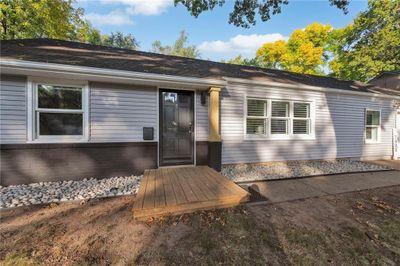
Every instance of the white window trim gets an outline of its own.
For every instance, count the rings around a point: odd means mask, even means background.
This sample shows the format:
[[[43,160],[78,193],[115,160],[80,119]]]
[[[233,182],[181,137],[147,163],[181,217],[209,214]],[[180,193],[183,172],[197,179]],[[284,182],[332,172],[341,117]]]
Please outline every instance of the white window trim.
[[[364,122],[364,139],[366,144],[377,144],[381,143],[381,137],[382,119],[382,114],[381,109],[367,108],[365,109]],[[367,139],[366,135],[367,121],[367,112],[370,111],[374,111],[379,112],[379,126],[367,126],[370,127],[377,127],[378,129],[378,137],[376,141],[375,140]]]
[[[301,99],[292,99],[273,97],[248,97],[247,94],[244,98],[244,104],[243,130],[244,140],[315,140],[315,101],[311,100]],[[247,134],[247,100],[259,100],[267,102],[267,117],[264,118],[267,122],[267,131],[265,135],[252,134]],[[289,102],[289,118],[286,117],[281,119],[288,119],[288,134],[271,134],[271,122],[272,114],[271,116],[272,104],[273,101],[278,101]],[[310,120],[309,131],[310,129],[310,134],[293,134],[292,124],[293,118],[293,103],[306,103],[310,104],[310,118],[306,118]],[[277,116],[273,118],[279,119]],[[257,117],[262,118],[264,117]]]
[[[268,133],[270,138],[277,139],[282,139],[289,138],[289,137],[291,134],[291,125],[292,105],[290,101],[289,100],[281,99],[272,99],[268,101],[271,103],[271,104],[269,112],[270,112],[270,126],[269,131]],[[286,117],[272,117],[272,102],[285,102],[289,103],[288,108],[288,116]],[[287,122],[287,126],[286,130],[287,134],[272,134],[271,130],[271,126],[272,120],[286,120]]]
[[[265,131],[269,131],[270,123],[270,117],[268,113],[269,107],[270,102],[269,102],[265,99],[253,98],[249,98],[246,100],[245,109],[245,127],[244,132],[245,130],[245,136],[246,134],[250,137],[255,138],[264,138],[268,133],[268,132],[265,134],[247,134],[247,118],[253,119],[251,118],[257,119],[264,120],[265,126]],[[247,116],[247,101],[250,100],[255,100],[262,101],[264,102],[265,110],[264,115],[262,116]]]
[[[291,126],[291,130],[293,130],[293,120],[304,120],[309,121],[308,129],[309,133],[310,134],[293,134],[295,133],[291,132],[294,136],[300,135],[299,136],[305,135],[309,135],[313,134],[314,130],[313,131],[312,125],[316,123],[314,123],[315,119],[315,112],[313,111],[313,107],[314,108],[312,103],[304,101],[293,101],[290,103],[291,107],[291,121],[292,125]],[[307,103],[311,104],[309,105],[310,111],[309,109],[310,114],[309,118],[294,117],[294,104],[296,103]]]
[[[54,79],[34,77],[28,77],[27,92],[28,119],[27,122],[27,143],[68,143],[85,142],[89,141],[89,86],[87,81],[83,81],[59,79]],[[53,136],[37,136],[37,117],[35,117],[37,114],[37,85],[39,84],[53,85],[70,87],[73,86],[78,86],[82,88],[82,111],[63,109],[59,111],[58,110],[50,109],[40,108],[41,111],[46,111],[60,113],[82,113],[83,117],[83,134],[80,136],[67,135]]]

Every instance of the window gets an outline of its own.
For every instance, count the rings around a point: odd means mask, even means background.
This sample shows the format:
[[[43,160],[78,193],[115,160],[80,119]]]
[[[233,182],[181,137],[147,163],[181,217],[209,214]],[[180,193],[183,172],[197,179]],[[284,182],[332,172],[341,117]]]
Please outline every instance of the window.
[[[247,134],[261,135],[265,135],[266,133],[266,128],[267,122],[266,118],[267,116],[266,112],[267,108],[267,102],[262,100],[248,100],[247,103],[247,111],[246,130]]]
[[[366,142],[379,142],[380,138],[380,124],[381,122],[380,111],[374,110],[366,110],[366,119],[365,130]]]
[[[251,99],[247,99],[246,133],[246,136],[250,137],[254,136],[263,137],[269,137],[275,139],[295,137],[313,137],[313,128],[311,103],[307,102],[273,100]]]
[[[31,96],[33,100],[32,127],[33,127],[31,140],[56,141],[60,141],[83,140],[87,139],[87,112],[85,111],[87,98],[86,94],[87,90],[86,86],[66,85],[58,85],[47,83],[32,83],[33,92]]]
[[[289,110],[289,102],[272,101],[271,108],[271,134],[288,134]]]
[[[297,102],[293,103],[293,134],[310,134],[310,126],[311,122],[310,113],[310,104],[308,103],[300,103]]]

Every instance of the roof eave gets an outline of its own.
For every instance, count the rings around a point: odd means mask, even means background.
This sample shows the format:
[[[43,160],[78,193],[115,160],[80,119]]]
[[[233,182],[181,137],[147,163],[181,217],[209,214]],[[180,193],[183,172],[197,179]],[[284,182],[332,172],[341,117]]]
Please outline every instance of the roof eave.
[[[221,87],[226,86],[226,81],[224,80],[204,78],[188,77],[139,72],[100,68],[50,63],[3,58],[2,58],[0,64],[3,74],[8,74],[32,76],[55,77],[67,79],[73,79],[94,81],[114,83],[130,83],[157,86],[175,86],[195,87],[199,89],[204,89],[212,86]]]
[[[370,92],[366,92],[353,90],[338,89],[332,88],[328,88],[316,86],[297,84],[292,84],[276,82],[268,81],[253,80],[227,77],[223,78],[229,83],[235,83],[252,85],[259,86],[268,86],[281,88],[292,89],[299,89],[311,91],[317,91],[327,93],[343,94],[363,96],[370,97],[377,97],[382,98],[395,99],[400,100],[400,96],[391,95],[387,94]]]

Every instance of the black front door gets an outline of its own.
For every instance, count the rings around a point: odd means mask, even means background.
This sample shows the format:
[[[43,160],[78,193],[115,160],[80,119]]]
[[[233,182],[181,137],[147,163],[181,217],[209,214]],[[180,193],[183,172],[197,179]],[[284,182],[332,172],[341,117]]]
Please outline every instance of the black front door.
[[[174,165],[193,164],[194,162],[194,93],[189,91],[160,90],[160,117],[159,134],[160,140],[159,144],[160,166]]]

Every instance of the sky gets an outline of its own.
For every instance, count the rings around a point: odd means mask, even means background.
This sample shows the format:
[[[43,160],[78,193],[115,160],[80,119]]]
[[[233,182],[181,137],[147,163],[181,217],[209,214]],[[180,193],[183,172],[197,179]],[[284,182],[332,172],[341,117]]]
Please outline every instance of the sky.
[[[228,23],[229,15],[233,7],[233,0],[226,0],[226,4],[222,7],[217,7],[213,10],[203,13],[197,18],[191,16],[184,6],[180,5],[175,7],[172,0],[78,0],[76,5],[85,9],[85,18],[96,28],[104,34],[120,31],[126,34],[131,33],[140,44],[139,50],[150,51],[152,43],[156,40],[160,40],[162,44],[173,44],[178,37],[180,31],[184,30],[189,36],[189,43],[196,45],[200,52],[201,58],[218,61],[232,58],[240,54],[244,57],[253,58],[257,49],[264,43],[288,38],[295,29],[303,28],[309,24],[315,22],[331,25],[335,28],[343,27],[352,22],[359,12],[367,9],[367,0],[351,0],[348,8],[349,12],[345,14],[340,10],[330,5],[329,0],[289,0],[289,4],[283,6],[281,14],[275,15],[268,21],[264,22],[258,20],[256,24],[248,29],[237,27]]]

